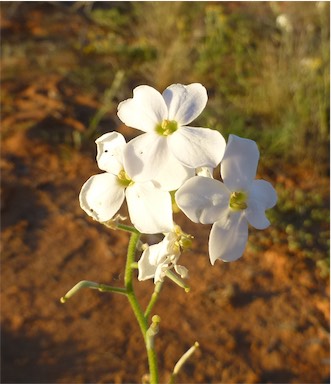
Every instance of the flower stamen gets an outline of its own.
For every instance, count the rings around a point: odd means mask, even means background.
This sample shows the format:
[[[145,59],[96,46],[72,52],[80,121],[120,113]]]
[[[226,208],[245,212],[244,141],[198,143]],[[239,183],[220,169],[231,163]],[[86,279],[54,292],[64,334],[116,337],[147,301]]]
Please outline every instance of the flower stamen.
[[[179,248],[179,251],[183,252],[191,248],[192,246],[193,236],[182,231],[182,230],[179,225],[175,225],[174,230],[174,231],[177,236],[176,246]]]
[[[159,135],[164,136],[168,136],[174,133],[178,128],[178,126],[177,122],[173,120],[169,120],[165,119],[160,123],[156,125],[155,130]]]
[[[133,185],[134,182],[133,181],[127,174],[124,170],[123,168],[118,174],[117,177],[120,185],[126,187]]]
[[[243,210],[247,208],[247,202],[246,204],[247,198],[247,193],[243,192],[233,192],[230,197],[230,200],[229,205],[234,211],[238,211]]]

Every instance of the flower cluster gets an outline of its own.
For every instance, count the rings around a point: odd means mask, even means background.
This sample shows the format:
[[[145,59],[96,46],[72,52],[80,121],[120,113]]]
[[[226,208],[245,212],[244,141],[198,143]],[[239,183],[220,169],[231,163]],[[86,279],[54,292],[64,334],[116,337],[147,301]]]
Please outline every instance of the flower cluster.
[[[155,282],[162,281],[167,273],[172,268],[183,278],[187,276],[187,269],[177,264],[181,252],[186,249],[191,242],[191,236],[183,233],[173,221],[173,194],[177,205],[194,223],[213,224],[209,240],[209,254],[212,265],[218,259],[225,261],[237,260],[243,253],[248,238],[248,224],[258,229],[264,229],[270,224],[265,215],[265,211],[275,205],[277,199],[275,190],[267,181],[255,179],[259,155],[259,151],[254,141],[230,135],[227,143],[218,131],[207,128],[193,127],[188,125],[201,114],[208,100],[206,89],[200,84],[195,83],[186,86],[179,84],[171,85],[161,94],[153,88],[146,85],[139,86],[133,90],[133,97],[120,103],[118,107],[118,116],[125,125],[145,132],[127,143],[122,135],[116,132],[107,133],[96,140],[98,166],[104,173],[92,176],[82,187],[79,198],[82,209],[89,215],[100,222],[106,223],[113,219],[126,198],[131,222],[139,232],[147,234],[164,233],[165,237],[160,243],[145,247],[138,264],[139,280],[154,278]],[[213,171],[220,163],[222,182],[213,178]]]

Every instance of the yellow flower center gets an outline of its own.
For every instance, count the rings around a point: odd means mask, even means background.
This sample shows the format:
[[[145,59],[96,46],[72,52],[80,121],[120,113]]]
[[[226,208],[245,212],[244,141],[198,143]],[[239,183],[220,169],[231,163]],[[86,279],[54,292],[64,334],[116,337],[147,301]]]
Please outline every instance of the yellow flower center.
[[[130,179],[126,172],[125,172],[123,168],[118,174],[117,177],[120,185],[124,187],[128,187],[129,186],[134,184],[132,183],[134,183],[132,179]]]
[[[238,211],[243,210],[247,208],[247,194],[244,192],[233,192],[230,197],[230,200],[229,205],[234,211]]]
[[[178,128],[178,125],[176,121],[172,120],[163,120],[162,123],[156,125],[155,130],[159,135],[164,136],[168,136],[175,132]]]

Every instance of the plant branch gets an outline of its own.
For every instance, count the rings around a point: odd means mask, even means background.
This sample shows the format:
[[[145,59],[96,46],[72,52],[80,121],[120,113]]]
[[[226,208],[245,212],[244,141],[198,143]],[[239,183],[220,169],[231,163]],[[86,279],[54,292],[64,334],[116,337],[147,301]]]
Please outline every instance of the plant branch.
[[[84,280],[78,283],[72,288],[60,299],[61,303],[64,303],[81,289],[83,288],[87,288],[96,289],[102,292],[112,292],[127,295],[127,290],[124,288],[115,287],[90,281]]]
[[[150,380],[150,384],[158,384],[158,376],[157,357],[154,348],[154,344],[151,340],[148,330],[149,330],[147,322],[143,312],[135,294],[133,284],[133,268],[135,261],[135,255],[137,247],[140,237],[140,233],[136,230],[137,231],[132,231],[128,249],[125,272],[124,280],[128,299],[133,311],[141,330],[144,339],[147,352],[149,366]]]
[[[116,228],[121,230],[126,231],[131,233],[140,234],[140,233],[135,227],[123,224],[118,223],[116,226]]]
[[[175,383],[175,379],[181,369],[186,362],[193,354],[197,349],[199,347],[199,343],[197,342],[195,342],[193,346],[186,352],[182,355],[182,356],[178,361],[175,366],[172,374],[171,375],[169,382],[169,384],[173,384]]]

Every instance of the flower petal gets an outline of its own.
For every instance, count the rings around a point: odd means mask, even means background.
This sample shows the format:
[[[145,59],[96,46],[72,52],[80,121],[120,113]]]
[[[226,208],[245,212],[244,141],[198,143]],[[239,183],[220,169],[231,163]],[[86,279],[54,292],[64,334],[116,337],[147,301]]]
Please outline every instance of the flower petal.
[[[121,206],[125,197],[124,188],[120,186],[117,180],[117,176],[107,173],[95,175],[87,180],[83,186],[80,193],[79,198],[81,208],[90,216],[101,223],[109,220],[114,216]]]
[[[241,257],[244,251],[248,237],[248,224],[242,212],[238,212],[234,213],[229,211],[223,215],[222,219],[214,223],[210,233],[209,242],[209,255],[212,266],[218,258],[226,262],[234,261]]]
[[[127,144],[124,151],[124,168],[129,177],[135,181],[142,182],[152,180],[160,169],[162,169],[167,162],[169,155],[169,151],[166,138],[162,136],[152,133],[145,133],[133,139],[129,142]]]
[[[258,229],[264,229],[268,227],[270,223],[265,214],[265,210],[271,208],[276,204],[277,198],[276,192],[270,183],[264,180],[255,180],[252,184],[249,193],[248,207],[245,211],[245,215],[249,223],[254,227]]]
[[[150,248],[152,247],[148,247],[143,253],[139,261],[138,262],[138,281],[142,281],[153,278],[155,274],[156,269],[156,265],[155,265],[150,262],[150,258],[149,256],[151,251]]]
[[[247,190],[255,177],[259,158],[259,151],[255,142],[251,140],[238,137],[234,135],[230,135],[223,159],[221,165],[221,175],[224,182],[231,191],[238,191]]]
[[[161,242],[147,247],[147,248],[143,253],[138,263],[138,280],[142,281],[143,280],[149,279],[154,277],[157,269],[158,265],[163,263],[167,257],[164,253],[164,245],[162,241]]]
[[[230,196],[230,192],[223,183],[217,180],[201,176],[197,176],[190,179],[176,192],[175,196],[176,202],[179,207],[193,222],[205,224],[213,223],[219,219],[228,208]]]
[[[215,167],[219,164],[223,157],[226,145],[225,140],[221,134],[217,131],[206,128],[186,127],[181,127],[169,137],[169,147],[175,157],[184,165],[188,167],[195,168],[203,166]]]
[[[245,211],[245,216],[247,220],[254,228],[259,229],[265,229],[270,225],[270,221],[266,217],[264,208],[256,201],[254,200],[250,202],[248,207]]]
[[[153,180],[158,187],[166,191],[172,191],[176,190],[183,185],[185,181],[194,176],[195,170],[192,168],[187,167],[183,165],[174,157],[170,151],[169,151],[165,161],[159,163],[156,174],[153,178]]]
[[[277,200],[277,196],[276,192],[274,188],[268,181],[262,180],[254,180],[249,191],[250,200],[251,199],[253,199],[259,202],[261,206],[265,209],[269,209],[271,208],[276,204]]]
[[[205,107],[208,99],[207,92],[204,86],[198,83],[194,83],[186,86],[181,84],[174,84],[170,86],[164,91],[162,95],[168,108],[168,119],[177,121],[178,125],[185,125],[189,123],[199,116]]]
[[[169,266],[167,262],[163,262],[165,263],[162,263],[157,266],[154,278],[154,282],[156,285],[156,283],[164,281],[164,279],[166,272],[169,268]]]
[[[151,181],[144,183],[135,183],[127,188],[126,195],[130,218],[135,227],[141,232],[148,234],[169,232],[173,227],[172,210],[172,206],[170,193],[156,188]]]
[[[133,97],[122,102],[118,106],[118,116],[122,122],[128,126],[138,129],[145,132],[154,130],[157,124],[167,118],[167,107],[162,96],[158,91],[151,87],[146,85],[137,86],[133,91]]]
[[[95,142],[97,145],[97,155],[96,160],[100,169],[116,175],[123,169],[123,155],[122,155],[126,142],[124,138],[120,133],[116,132],[111,132],[105,134],[98,138]]]

